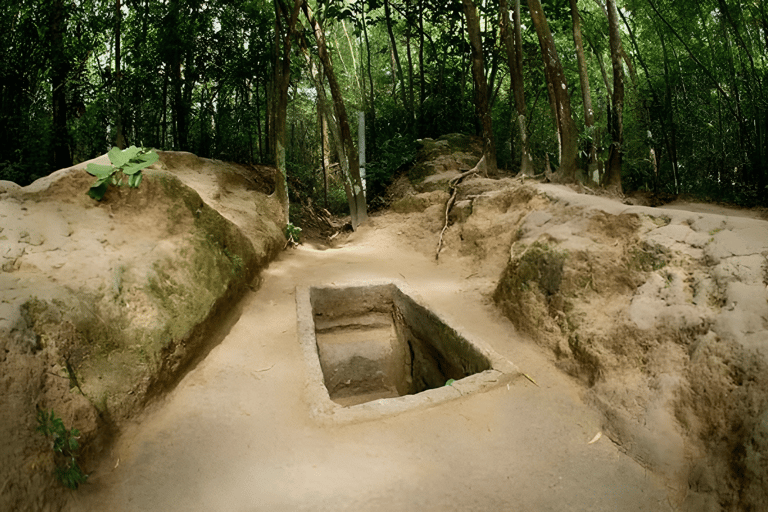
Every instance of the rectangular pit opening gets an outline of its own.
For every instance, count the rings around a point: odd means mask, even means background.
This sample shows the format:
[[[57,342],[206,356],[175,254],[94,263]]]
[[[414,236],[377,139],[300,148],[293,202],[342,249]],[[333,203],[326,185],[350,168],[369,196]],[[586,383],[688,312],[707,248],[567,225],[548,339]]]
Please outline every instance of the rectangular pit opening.
[[[344,287],[310,287],[309,294],[318,356],[325,386],[331,399],[339,405],[350,406],[380,399],[412,395],[445,386],[449,381],[457,381],[492,368],[491,360],[470,342],[426,307],[418,303],[393,283],[376,285]]]

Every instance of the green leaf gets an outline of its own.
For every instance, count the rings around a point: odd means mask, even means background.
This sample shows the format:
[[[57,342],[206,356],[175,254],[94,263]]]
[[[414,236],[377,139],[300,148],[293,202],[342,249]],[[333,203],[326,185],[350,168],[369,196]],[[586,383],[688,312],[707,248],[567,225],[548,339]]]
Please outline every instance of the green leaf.
[[[115,167],[121,168],[137,155],[139,153],[140,149],[135,146],[132,146],[122,151],[117,147],[113,147],[108,154],[110,160]]]
[[[99,201],[103,198],[108,188],[107,183],[99,180],[91,187],[87,193],[92,199]]]
[[[132,160],[127,164],[122,169],[125,174],[132,175],[142,170],[155,162],[159,159],[159,155],[153,151],[142,154]]]
[[[137,173],[132,175],[130,175],[128,183],[130,187],[134,188],[138,188],[142,180],[142,176],[141,171]]]
[[[116,170],[113,166],[109,165],[96,164],[90,163],[87,167],[87,172],[101,179],[106,177],[112,174]]]

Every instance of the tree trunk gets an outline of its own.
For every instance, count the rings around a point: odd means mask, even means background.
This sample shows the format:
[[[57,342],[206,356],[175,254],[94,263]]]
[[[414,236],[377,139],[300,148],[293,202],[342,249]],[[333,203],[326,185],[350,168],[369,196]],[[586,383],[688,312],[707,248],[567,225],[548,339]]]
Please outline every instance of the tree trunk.
[[[274,148],[277,173],[276,180],[276,195],[282,207],[284,218],[281,224],[290,223],[285,146],[288,96],[288,90],[290,83],[290,64],[291,46],[294,35],[299,10],[302,0],[295,0],[290,12],[283,0],[275,0],[276,16],[276,50],[277,60],[275,68],[275,83],[276,87],[275,110],[275,124],[274,128],[275,140]]]
[[[318,54],[323,65],[324,71],[330,87],[335,111],[339,124],[341,140],[349,165],[348,179],[354,201],[350,201],[352,228],[356,230],[359,225],[367,221],[367,205],[361,178],[358,159],[354,158],[356,154],[341,89],[334,73],[331,59],[326,47],[325,38],[321,25],[311,14],[307,4],[303,3],[302,8],[307,20],[313,28],[318,48]]]
[[[375,160],[377,152],[376,141],[377,134],[376,125],[376,113],[374,93],[374,84],[372,76],[371,53],[367,29],[366,27],[367,23],[365,17],[365,4],[362,6],[363,30],[367,59],[367,67],[369,82],[369,93],[370,97],[369,102],[369,122],[371,138],[368,155],[370,160]]]
[[[56,169],[66,168],[72,165],[72,160],[69,145],[69,138],[67,126],[66,81],[70,66],[66,53],[64,36],[66,32],[67,16],[67,9],[64,0],[54,0],[51,22],[51,62],[53,137],[53,162]]]
[[[168,64],[166,62],[165,71],[163,78],[162,107],[163,108],[161,120],[161,148],[164,149],[167,147],[167,121],[168,99],[168,93],[169,75],[170,69]]]
[[[570,0],[570,4],[573,27],[573,37],[576,51],[580,83],[583,101],[584,111],[584,121],[587,132],[591,134],[594,127],[594,113],[592,104],[588,74],[583,45],[581,31],[581,18],[578,9],[577,0]],[[590,177],[596,162],[596,148],[593,140],[590,138],[588,151],[589,155],[588,167]]]
[[[411,47],[411,32],[410,23],[407,19],[406,26],[406,53],[408,68],[408,104],[410,124],[413,124],[413,119],[415,119],[415,109],[413,73],[413,61]],[[406,0],[406,12],[410,14],[410,0]]]
[[[323,166],[326,171],[330,166],[330,145],[328,139],[329,131],[335,148],[340,166],[342,170],[342,180],[350,211],[356,210],[356,203],[349,178],[349,156],[346,151],[346,147],[342,142],[339,124],[335,119],[327,98],[322,72],[311,57],[308,48],[309,46],[303,33],[299,33],[298,41],[302,52],[304,56],[310,73],[310,77],[316,89],[318,111],[321,118],[321,133],[323,137]],[[326,183],[324,189],[327,208],[327,174],[325,174]]]
[[[483,152],[489,174],[495,175],[497,171],[496,157],[492,123],[492,117],[488,101],[488,89],[484,72],[484,63],[479,21],[476,7],[472,0],[462,0],[467,23],[467,28],[470,41],[472,60],[471,64],[475,87],[475,103],[477,116],[482,126],[483,146]]]
[[[607,187],[620,193],[622,192],[621,173],[623,146],[623,119],[624,85],[619,26],[617,9],[614,0],[607,0],[607,5],[609,25],[609,35],[613,73],[613,94],[612,98],[613,110],[611,121],[611,128],[612,142],[610,150],[606,182]]]
[[[115,95],[116,117],[116,146],[124,150],[126,146],[123,123],[123,106],[121,84],[122,75],[121,68],[121,20],[122,16],[121,5],[121,0],[116,0],[115,5],[116,16],[115,39]]]
[[[659,30],[658,32],[662,49],[664,74],[665,92],[665,102],[664,107],[665,113],[668,117],[670,130],[669,137],[665,137],[666,145],[672,168],[675,194],[679,194],[678,163],[677,155],[676,136],[677,131],[673,107],[671,81],[665,40],[662,32]]]
[[[548,85],[554,100],[556,111],[556,121],[560,142],[560,162],[558,171],[564,181],[575,181],[577,168],[576,161],[578,153],[578,132],[572,116],[571,107],[567,84],[562,66],[559,59],[551,32],[539,0],[527,0],[539,41],[544,62]]]
[[[387,29],[390,40],[392,57],[395,64],[395,70],[398,84],[400,88],[402,97],[403,108],[408,108],[408,103],[404,77],[392,25],[391,12],[389,0],[384,0],[385,16]]]
[[[521,155],[520,172],[524,175],[532,176],[534,172],[532,159],[530,153],[527,131],[527,109],[524,97],[524,85],[522,71],[522,58],[520,12],[520,0],[515,0],[514,23],[514,31],[510,30],[508,5],[506,0],[499,0],[501,24],[501,37],[505,45],[511,79],[511,85],[517,116],[516,115],[521,148]]]
[[[419,16],[419,54],[420,80],[419,89],[420,93],[419,100],[419,107],[418,118],[422,120],[423,110],[423,106],[426,94],[426,87],[424,63],[424,33],[423,14],[424,16],[423,0],[419,0],[418,8]],[[420,132],[416,135],[421,136]]]
[[[324,205],[327,210],[328,207],[328,172],[330,165],[330,147],[328,139],[328,124],[323,107],[319,100],[317,103],[317,109],[321,140],[321,161],[323,176],[323,191]]]

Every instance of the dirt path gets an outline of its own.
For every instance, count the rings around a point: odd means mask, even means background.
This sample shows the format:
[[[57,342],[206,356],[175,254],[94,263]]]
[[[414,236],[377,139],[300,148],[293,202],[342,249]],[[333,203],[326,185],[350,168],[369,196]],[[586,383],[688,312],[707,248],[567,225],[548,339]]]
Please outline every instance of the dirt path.
[[[605,436],[593,444],[587,444],[601,428],[601,417],[580,401],[580,387],[557,370],[533,343],[515,335],[512,325],[498,314],[485,298],[491,277],[463,262],[433,262],[433,240],[425,241],[423,253],[399,244],[396,221],[379,216],[349,239],[344,247],[326,250],[303,247],[284,253],[263,275],[263,284],[241,302],[242,314],[222,343],[162,401],[147,411],[122,433],[108,459],[71,499],[70,510],[299,511],[523,510],[538,511],[669,511],[668,497],[677,493],[624,454]],[[539,388],[522,376],[507,386],[426,409],[373,422],[321,427],[310,419],[305,396],[305,364],[297,341],[294,290],[297,285],[364,281],[385,278],[403,279],[437,311],[453,319],[475,337],[483,340],[537,381]]]

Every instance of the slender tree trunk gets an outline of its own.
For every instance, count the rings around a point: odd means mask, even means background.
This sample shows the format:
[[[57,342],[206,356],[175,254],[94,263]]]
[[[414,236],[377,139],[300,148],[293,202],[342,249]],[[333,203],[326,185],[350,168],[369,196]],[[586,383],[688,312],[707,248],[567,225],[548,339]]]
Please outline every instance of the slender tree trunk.
[[[116,122],[116,146],[124,150],[126,146],[123,123],[123,105],[121,85],[122,74],[121,67],[121,21],[122,17],[121,4],[121,0],[116,0],[115,5],[116,24],[115,31],[115,88]]]
[[[340,127],[341,142],[348,158],[349,166],[349,172],[348,176],[352,193],[354,197],[354,204],[350,202],[351,217],[353,229],[357,229],[359,225],[367,221],[367,205],[361,178],[358,158],[353,158],[356,154],[341,89],[334,73],[331,58],[327,50],[323,30],[317,19],[312,16],[307,4],[303,3],[302,8],[307,20],[313,28],[318,48],[318,54],[323,65],[324,71],[330,87],[335,111]]]
[[[53,130],[53,162],[56,169],[72,166],[72,160],[69,145],[69,136],[67,126],[67,112],[66,95],[67,77],[70,67],[66,54],[64,37],[66,32],[67,18],[67,9],[64,0],[54,0],[50,31],[51,43],[51,67]]]
[[[467,27],[470,41],[472,60],[471,64],[475,87],[475,103],[477,116],[482,127],[483,145],[483,152],[487,169],[489,174],[495,175],[497,170],[495,147],[492,123],[492,117],[488,102],[488,86],[486,82],[484,71],[484,62],[479,20],[476,7],[472,0],[462,0],[467,23]]]
[[[520,172],[524,175],[534,175],[533,163],[530,153],[527,131],[527,110],[524,97],[524,84],[522,72],[522,48],[518,48],[518,32],[520,28],[520,0],[515,0],[514,31],[510,28],[507,0],[499,0],[501,24],[501,37],[505,45],[507,57],[511,78],[511,85],[515,107],[517,113],[516,117],[521,149],[521,157]]]
[[[257,83],[252,87],[255,91],[256,123],[258,153],[259,157],[259,163],[264,163],[263,142],[262,144],[263,136],[261,118],[261,100],[259,92],[259,84]]]
[[[668,58],[665,39],[660,29],[658,32],[662,49],[664,74],[665,78],[665,102],[664,109],[669,121],[670,131],[669,136],[666,140],[667,150],[671,164],[673,176],[675,194],[679,194],[678,164],[676,140],[676,125],[674,115],[674,110],[671,83],[671,78],[669,69]]]
[[[565,75],[556,50],[551,32],[539,0],[528,0],[529,7],[540,44],[549,88],[553,97],[556,109],[556,124],[561,143],[559,171],[561,178],[567,181],[575,181],[577,168],[576,161],[578,153],[578,132],[572,116],[570,100]]]
[[[331,106],[327,98],[322,71],[310,56],[307,42],[301,33],[298,39],[310,73],[310,77],[314,84],[317,94],[317,104],[321,117],[321,131],[325,140],[323,150],[323,163],[325,170],[330,167],[330,145],[327,134],[330,133],[341,169],[342,182],[351,212],[356,210],[357,206],[349,176],[349,159],[355,157],[347,153],[347,147],[343,143],[339,124],[334,117]],[[328,154],[324,153],[327,146]],[[326,204],[327,202],[327,189],[326,191]]]
[[[421,119],[423,114],[423,106],[426,93],[425,90],[426,85],[424,63],[424,32],[423,15],[424,13],[423,0],[418,0],[419,26],[419,66],[420,80],[419,89],[420,93],[419,100],[419,107],[418,118]],[[422,135],[419,131],[418,136]]]
[[[589,46],[593,54],[597,59],[604,85],[607,92],[610,97],[613,93],[613,89],[609,80],[603,60],[601,52],[598,51],[596,46],[592,40],[587,34],[583,34],[587,40]]]
[[[581,17],[578,10],[577,0],[570,0],[570,4],[573,27],[573,36],[576,52],[580,83],[583,101],[584,111],[584,121],[587,132],[591,134],[594,128],[594,118],[587,67],[584,51],[581,32]],[[596,162],[596,148],[593,140],[590,140],[588,149],[589,157],[588,167],[590,177]]]
[[[327,210],[328,207],[328,172],[330,165],[330,148],[328,138],[328,123],[321,102],[317,101],[317,109],[321,140],[321,161],[323,176],[323,191],[324,205]]]
[[[165,63],[165,71],[163,77],[163,84],[162,103],[163,107],[161,125],[161,148],[165,149],[167,146],[167,122],[168,100],[168,95],[169,75],[170,69],[168,63]]]
[[[642,68],[652,96],[652,105],[661,106],[662,102],[660,95],[653,83],[651,79],[651,74],[646,62],[642,56],[632,28],[628,21],[621,10],[616,9],[625,26],[630,37],[631,43],[641,67]],[[658,193],[659,181],[659,163],[661,152],[654,148],[655,144],[652,140],[649,142],[651,146],[650,152],[654,171],[654,193]],[[662,138],[666,139],[668,130],[665,115],[657,116],[661,128]],[[651,130],[650,126],[653,118],[652,112],[656,108],[649,107],[644,99],[643,103],[648,113],[648,128],[649,134]]]
[[[291,46],[294,36],[299,10],[302,0],[295,0],[290,12],[284,0],[275,0],[276,16],[276,50],[277,60],[275,68],[276,99],[275,104],[275,143],[274,148],[277,173],[276,180],[276,195],[282,206],[284,218],[282,224],[290,222],[285,146],[288,96],[288,90],[290,83],[290,66]]]
[[[391,16],[391,12],[389,0],[384,0],[385,18],[387,29],[390,40],[392,57],[394,61],[397,81],[401,91],[403,107],[407,109],[408,105],[406,85],[397,47],[396,41],[393,30],[393,26]]]
[[[607,5],[609,25],[609,35],[613,73],[614,90],[612,99],[613,109],[611,128],[612,142],[609,157],[608,169],[606,179],[606,186],[620,193],[622,192],[621,173],[623,146],[623,120],[624,86],[622,62],[620,50],[620,37],[618,15],[614,0],[607,0]]]
[[[365,3],[362,7],[363,27],[364,40],[366,49],[367,63],[367,71],[369,82],[369,93],[370,97],[369,102],[369,124],[371,137],[371,142],[369,145],[369,160],[375,160],[377,152],[376,140],[377,136],[376,123],[376,113],[374,93],[374,85],[372,76],[371,53],[370,44],[368,36],[368,32],[366,27],[367,23],[365,17]]]
[[[415,116],[414,83],[413,78],[413,61],[411,47],[411,31],[410,24],[407,19],[406,28],[406,53],[408,69],[408,105],[410,124],[413,124],[413,120]],[[410,14],[410,1],[406,0],[406,12]]]

